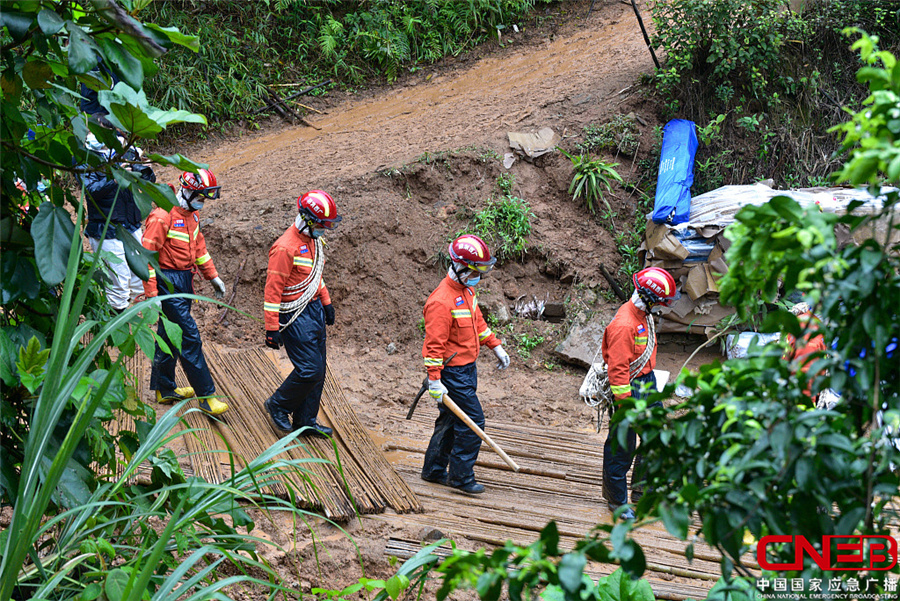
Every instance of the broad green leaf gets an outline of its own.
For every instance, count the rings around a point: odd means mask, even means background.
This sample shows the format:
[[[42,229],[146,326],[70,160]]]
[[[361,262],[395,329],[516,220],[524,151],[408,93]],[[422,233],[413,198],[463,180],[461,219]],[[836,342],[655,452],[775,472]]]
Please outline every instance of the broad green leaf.
[[[659,513],[668,532],[684,541],[687,537],[689,522],[689,511],[682,505],[670,505],[664,502],[659,508]]]
[[[582,581],[582,576],[586,562],[586,558],[583,553],[573,552],[565,555],[561,558],[558,568],[558,575],[560,584],[564,589],[570,593],[575,593],[581,585]]]
[[[134,89],[141,89],[143,85],[144,76],[142,64],[139,60],[126,51],[123,45],[114,40],[107,37],[98,38],[98,43],[105,57],[107,62],[112,68],[121,78],[126,83]]]
[[[148,23],[144,25],[146,28],[160,33],[167,37],[172,42],[186,47],[198,53],[200,46],[199,37],[185,34],[179,31],[177,27],[162,27],[156,24]]]
[[[69,39],[69,51],[68,55],[69,67],[73,73],[82,74],[88,72],[97,67],[96,45],[90,37],[78,26],[74,22],[68,21],[67,28],[70,34]]]
[[[117,568],[110,571],[107,575],[104,590],[106,596],[109,601],[123,601],[125,591],[129,581],[129,574],[121,568]]]
[[[152,265],[155,269],[159,270],[158,257],[158,253],[147,249],[140,244],[122,225],[116,223],[115,230],[116,228],[117,237],[122,243],[126,261],[131,271],[141,279],[145,281],[149,280],[150,276],[149,270]]]
[[[208,164],[195,162],[179,154],[168,155],[150,154],[146,157],[155,163],[171,165],[182,171],[196,170],[202,168],[209,168]]]
[[[54,495],[56,501],[63,507],[72,508],[89,503],[91,492],[89,484],[93,479],[93,474],[74,459],[70,459],[59,480]],[[44,462],[48,472],[54,457],[45,457]]]
[[[80,601],[93,601],[99,597],[103,589],[99,583],[94,582],[88,585],[81,593],[80,597]]]
[[[43,9],[38,14],[37,18],[38,24],[42,32],[47,35],[53,35],[59,32],[65,24],[65,21],[54,11],[47,9]]]
[[[3,243],[5,252],[11,246],[27,247],[29,248],[33,246],[33,240],[26,230],[20,226],[12,217],[5,217],[0,220],[0,239]]]
[[[22,76],[25,83],[30,89],[45,89],[50,87],[49,81],[53,76],[53,71],[48,63],[38,60],[33,60],[26,63],[22,71]]]
[[[544,547],[544,553],[548,555],[554,556],[559,554],[559,534],[557,525],[555,521],[551,520],[540,532],[540,539],[543,543]]]
[[[142,212],[143,218],[146,218],[151,209],[148,203],[155,203],[157,207],[169,211],[178,204],[177,198],[172,190],[168,185],[159,183],[153,183],[138,177],[131,189],[137,203]]]
[[[5,330],[0,330],[0,380],[5,386],[10,387],[14,386],[17,381],[15,360],[16,354],[16,347]]]
[[[182,347],[182,332],[180,326],[166,318],[164,314],[160,314],[159,318],[164,328],[165,334],[168,339],[175,348],[180,354]]]
[[[38,214],[35,218],[32,227],[32,234],[35,244],[35,248],[40,250],[35,252],[35,258],[42,279],[50,286],[54,286],[62,282],[66,276],[66,269],[72,242],[72,238],[75,234],[75,227],[68,212],[48,201],[41,204]]]
[[[20,373],[42,373],[45,365],[50,354],[50,349],[41,349],[41,344],[34,335],[28,342],[27,345],[20,348],[16,365]]]
[[[34,21],[34,15],[25,13],[8,10],[5,8],[0,13],[0,26],[7,28],[10,35],[17,42],[23,40],[27,34]]]
[[[396,600],[409,585],[409,579],[402,575],[398,574],[392,577],[385,582],[385,589],[392,600]]]

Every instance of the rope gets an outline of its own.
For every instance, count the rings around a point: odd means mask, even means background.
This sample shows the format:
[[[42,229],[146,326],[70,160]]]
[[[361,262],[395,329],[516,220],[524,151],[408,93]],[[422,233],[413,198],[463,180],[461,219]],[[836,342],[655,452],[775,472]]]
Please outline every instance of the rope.
[[[301,282],[295,285],[289,286],[284,288],[284,293],[291,293],[303,289],[302,293],[298,298],[288,302],[280,302],[279,313],[293,313],[289,321],[278,329],[282,331],[292,324],[295,320],[303,311],[318,291],[320,284],[324,268],[324,259],[323,244],[321,239],[317,238],[315,241],[315,259],[312,270],[306,278]]]
[[[592,361],[591,366],[581,386],[579,393],[582,398],[589,407],[596,407],[598,414],[598,432],[600,431],[603,413],[607,413],[611,416],[615,409],[614,398],[609,381],[607,367],[601,355],[599,363],[597,359],[602,352],[602,345],[603,337]],[[633,380],[644,369],[652,354],[656,343],[655,326],[652,316],[648,315],[648,342],[642,354],[634,361],[629,364],[629,381]]]

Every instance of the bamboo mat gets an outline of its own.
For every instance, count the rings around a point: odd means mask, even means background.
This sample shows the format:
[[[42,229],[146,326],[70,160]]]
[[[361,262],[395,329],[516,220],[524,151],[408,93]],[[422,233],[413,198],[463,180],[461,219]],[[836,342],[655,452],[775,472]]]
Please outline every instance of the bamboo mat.
[[[283,477],[302,498],[304,507],[318,510],[331,519],[345,521],[357,515],[380,512],[389,507],[399,513],[421,511],[421,506],[415,494],[390,465],[364,429],[349,404],[332,372],[328,370],[321,404],[320,421],[334,428],[333,440],[314,437],[298,438],[301,446],[289,449],[279,457],[287,459],[325,459],[328,463],[314,462],[304,463],[300,473],[285,473]],[[262,402],[284,381],[274,351],[258,349],[226,351],[211,343],[204,343],[204,351],[219,396],[230,406],[227,412],[215,419],[196,411],[185,414],[182,427],[195,430],[180,438],[186,448],[191,467],[185,470],[210,482],[221,483],[279,439],[270,426]],[[137,394],[142,394],[141,381],[149,375],[149,362],[141,353],[128,360],[128,370],[136,375]],[[111,422],[111,432],[133,424],[129,415],[122,414],[120,423]],[[266,492],[287,498],[289,489],[283,484],[276,484]],[[180,366],[176,375],[179,385],[188,385]]]
[[[444,486],[425,482],[418,477],[437,410],[430,403],[427,410],[422,404],[412,420],[395,419],[385,449],[393,463],[422,501],[426,513],[407,516],[380,515],[377,519],[414,529],[437,528],[446,538],[471,540],[473,549],[481,545],[502,546],[508,539],[519,545],[531,545],[549,520],[555,520],[560,531],[560,548],[570,549],[598,523],[610,523],[612,518],[600,496],[602,475],[602,437],[594,432],[564,431],[496,421],[487,416],[486,432],[521,468],[520,473],[513,473],[487,445],[483,445],[475,469],[476,477],[486,488],[485,493],[475,496],[464,495]],[[689,563],[684,554],[687,543],[668,534],[659,523],[635,531],[633,537],[644,549],[648,566],[647,578],[659,599],[703,598],[720,575],[720,553],[698,540],[694,542],[694,559]],[[596,564],[586,570],[594,577],[611,573],[617,566]],[[749,568],[759,568],[751,558],[746,558]]]

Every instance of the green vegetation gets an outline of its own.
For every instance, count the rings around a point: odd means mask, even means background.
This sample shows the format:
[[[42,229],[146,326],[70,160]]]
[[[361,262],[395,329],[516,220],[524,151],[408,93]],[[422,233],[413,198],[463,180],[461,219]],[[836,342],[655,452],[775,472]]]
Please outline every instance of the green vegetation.
[[[625,115],[617,114],[611,121],[601,124],[590,124],[583,129],[584,135],[584,140],[576,146],[582,154],[595,153],[614,150],[616,155],[621,154],[632,156],[637,152],[639,145],[639,132],[634,114]]]
[[[614,215],[610,203],[604,196],[604,188],[608,193],[612,188],[612,181],[623,182],[623,180],[614,168],[619,164],[609,164],[600,159],[593,159],[588,155],[571,155],[559,147],[560,152],[572,162],[574,170],[574,174],[568,191],[577,202],[580,198],[592,214],[596,214],[596,209],[602,200],[606,208],[606,216],[610,218]]]
[[[201,42],[198,53],[176,49],[160,59],[160,76],[146,87],[149,97],[161,105],[202,112],[217,122],[243,117],[268,104],[267,85],[280,84],[308,85],[331,79],[342,85],[355,85],[369,79],[382,77],[391,83],[405,70],[414,71],[419,65],[431,63],[445,56],[456,55],[482,42],[497,38],[499,29],[527,18],[535,3],[549,0],[473,0],[465,2],[444,2],[434,1],[401,3],[382,0],[371,2],[282,0],[258,2],[239,0],[150,2],[135,0],[128,3],[148,14],[152,21],[196,32]],[[294,92],[301,87],[278,88]]]
[[[287,501],[274,498],[265,490],[278,475],[291,471],[304,479],[304,461],[280,462],[274,457],[295,439],[285,438],[218,486],[184,475],[173,452],[163,447],[171,441],[185,405],[178,405],[157,420],[155,411],[137,398],[123,361],[137,352],[153,353],[159,299],[150,299],[112,316],[98,283],[100,262],[83,252],[84,202],[72,191],[72,175],[99,170],[131,190],[145,216],[152,202],[169,209],[176,198],[167,186],[148,183],[133,172],[84,150],[89,132],[120,154],[141,140],[153,139],[173,123],[206,123],[202,115],[150,106],[141,87],[154,70],[153,59],[177,45],[196,50],[198,40],[175,29],[139,22],[103,1],[79,4],[47,1],[4,3],[2,39],[2,170],[0,174],[0,208],[2,303],[0,314],[0,421],[0,501],[12,507],[9,524],[0,535],[0,599],[180,599],[211,598],[234,584],[253,583],[274,592],[290,590],[272,566],[257,556],[257,545],[272,544],[249,535],[254,526],[245,506],[290,512],[303,521],[296,490]],[[78,111],[77,101],[82,83],[99,90],[99,101],[110,113],[108,119],[126,134],[123,142]],[[135,243],[127,246],[130,267],[146,276],[156,257]],[[179,155],[149,155],[146,160],[194,171],[199,165]],[[116,413],[132,415],[135,429],[110,435],[106,426]],[[94,71],[99,56],[110,65],[122,82],[111,89]],[[137,470],[150,467],[150,483],[133,481]],[[130,10],[141,3],[124,2]],[[50,184],[42,194],[38,185]]]
[[[682,2],[651,2],[651,9],[656,31],[653,44],[666,50],[666,63],[653,77],[666,119],[676,117],[693,120],[700,129],[715,120],[719,134],[702,143],[696,158],[694,195],[728,184],[739,184],[773,178],[777,187],[803,186],[822,179],[840,167],[837,140],[827,131],[844,118],[842,107],[865,94],[854,78],[859,62],[838,33],[846,26],[860,26],[897,50],[900,37],[900,14],[894,0],[813,0],[799,14],[787,9],[781,0],[762,0],[751,3],[735,0],[686,0]]]
[[[520,356],[525,359],[530,358],[532,351],[538,346],[544,342],[544,337],[535,331],[531,333],[521,333],[516,336],[517,342],[517,351]]]
[[[842,400],[832,411],[814,409],[804,391],[807,375],[793,372],[778,350],[759,349],[748,358],[709,365],[682,377],[682,382],[696,391],[688,403],[665,410],[649,408],[640,401],[622,419],[633,424],[641,436],[643,453],[654,492],[640,501],[639,512],[657,512],[671,533],[687,538],[689,515],[699,513],[704,540],[724,553],[723,576],[750,575],[739,556],[748,549],[744,536],[801,534],[818,543],[823,535],[888,535],[892,512],[885,506],[897,493],[898,477],[892,466],[900,462],[900,451],[885,440],[887,433],[875,413],[883,408],[885,425],[900,420],[900,376],[896,369],[896,334],[900,329],[900,315],[881,310],[900,295],[900,248],[887,237],[900,231],[897,221],[890,221],[886,234],[839,250],[833,230],[838,223],[857,229],[889,215],[898,205],[898,192],[887,193],[884,210],[873,216],[841,215],[801,209],[790,197],[777,197],[764,206],[744,208],[726,234],[733,243],[726,256],[730,269],[720,282],[721,298],[745,317],[757,312],[760,306],[794,291],[803,292],[821,321],[829,353],[816,353],[809,374],[818,374],[812,384],[814,392],[829,387],[841,392]],[[844,136],[843,147],[853,153],[835,178],[852,185],[869,185],[876,194],[882,185],[900,185],[900,145],[890,119],[900,104],[900,79],[893,53],[877,51],[871,38],[864,35],[854,44],[865,64],[858,76],[872,91],[861,110],[837,130]],[[783,310],[768,313],[761,330],[802,336],[798,318]],[[779,572],[777,576],[804,579],[830,577],[807,559],[802,569]],[[774,562],[789,562],[794,549],[787,545],[766,548]],[[877,590],[883,590],[885,572],[872,572]]]
[[[490,198],[483,209],[474,214],[471,219],[471,226],[456,233],[453,238],[468,233],[476,234],[488,243],[493,254],[500,259],[521,259],[528,250],[528,238],[532,230],[531,224],[532,212],[526,201],[510,194],[514,183],[514,176],[506,174],[500,174],[496,185],[501,192],[498,198]]]

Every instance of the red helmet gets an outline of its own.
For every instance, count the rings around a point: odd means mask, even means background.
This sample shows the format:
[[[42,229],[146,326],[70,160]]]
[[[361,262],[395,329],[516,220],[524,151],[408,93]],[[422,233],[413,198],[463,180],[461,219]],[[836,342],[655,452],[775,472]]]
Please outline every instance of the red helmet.
[[[220,187],[214,174],[208,169],[200,168],[196,174],[186,171],[182,173],[180,180],[181,186],[185,189],[194,192],[192,198],[198,194],[209,199],[215,199],[219,197]]]
[[[303,216],[307,223],[311,227],[316,226],[323,227],[327,229],[335,229],[343,217],[338,214],[335,201],[329,194],[321,190],[313,190],[304,194],[297,199],[299,214]]]
[[[484,273],[488,273],[496,262],[496,258],[492,256],[485,242],[477,236],[470,234],[466,234],[453,241],[449,246],[448,252],[452,261],[465,264],[470,269]]]
[[[677,299],[676,286],[674,279],[670,273],[664,269],[656,267],[651,267],[642,270],[634,274],[633,278],[633,282],[641,298],[650,305],[657,304],[668,306],[672,300]]]

